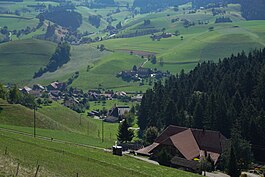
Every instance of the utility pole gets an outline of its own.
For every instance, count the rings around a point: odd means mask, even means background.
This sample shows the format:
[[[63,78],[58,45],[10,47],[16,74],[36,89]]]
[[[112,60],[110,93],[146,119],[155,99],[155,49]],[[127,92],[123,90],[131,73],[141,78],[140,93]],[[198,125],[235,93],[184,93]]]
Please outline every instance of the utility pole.
[[[35,139],[36,136],[36,106],[34,106],[34,130],[33,135]]]
[[[89,137],[89,128],[90,128],[89,124],[89,120],[88,119],[87,126],[87,133]]]
[[[104,141],[104,121],[102,119],[102,144]]]

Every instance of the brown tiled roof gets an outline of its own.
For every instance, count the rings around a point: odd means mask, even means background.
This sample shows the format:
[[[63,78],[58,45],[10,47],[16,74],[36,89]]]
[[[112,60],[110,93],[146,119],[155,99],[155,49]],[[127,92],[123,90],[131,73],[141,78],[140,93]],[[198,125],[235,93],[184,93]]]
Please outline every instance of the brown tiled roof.
[[[160,143],[162,142],[171,136],[181,132],[188,129],[188,128],[176,126],[171,125],[167,127],[160,135],[155,141],[156,143]]]
[[[200,153],[200,150],[198,145],[191,131],[191,129],[188,129],[184,131],[170,137],[171,140],[174,145],[179,151],[187,160],[191,160],[195,158],[195,157],[199,157]]]
[[[151,156],[150,151],[152,150],[160,144],[158,143],[154,143],[150,145],[141,149],[137,150],[136,153],[149,156],[150,154]]]
[[[223,150],[224,143],[226,140],[226,139],[220,132],[208,130],[194,129],[192,129],[192,132],[201,150],[204,150],[217,153],[221,153]]]

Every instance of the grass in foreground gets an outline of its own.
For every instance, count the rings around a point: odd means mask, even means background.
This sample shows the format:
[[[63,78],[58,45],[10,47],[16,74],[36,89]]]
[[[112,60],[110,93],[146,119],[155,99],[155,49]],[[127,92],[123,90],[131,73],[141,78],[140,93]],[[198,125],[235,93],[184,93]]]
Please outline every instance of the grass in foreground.
[[[10,133],[1,132],[0,137],[0,152],[3,154],[7,146],[8,156],[15,158],[23,165],[33,169],[39,164],[41,168],[47,170],[60,176],[76,176],[76,172],[81,176],[131,176],[179,176],[183,177],[194,176],[198,176],[198,175],[162,166],[153,165],[127,156],[120,157],[114,156],[110,153],[94,149],[75,146],[67,144],[61,144],[53,142],[49,142]],[[39,176],[43,176],[41,172]]]

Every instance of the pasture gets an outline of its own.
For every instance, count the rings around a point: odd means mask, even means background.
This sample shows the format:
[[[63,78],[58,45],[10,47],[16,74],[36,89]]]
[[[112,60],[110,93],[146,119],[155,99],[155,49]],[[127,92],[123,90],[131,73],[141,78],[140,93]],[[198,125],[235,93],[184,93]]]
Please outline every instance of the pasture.
[[[0,76],[1,74],[0,82],[9,83],[28,83],[33,77],[34,73],[41,67],[45,66],[49,61],[49,59],[55,50],[56,44],[51,42],[33,39],[29,39],[25,40],[12,41],[7,43],[0,44]]]
[[[0,153],[4,154],[6,147],[7,149],[7,155],[1,155],[6,159],[12,159],[14,164],[20,163],[22,169],[26,166],[28,170],[28,176],[32,175],[36,170],[37,165],[40,165],[39,176],[44,176],[48,174],[51,176],[77,176],[77,172],[79,176],[135,176],[180,176],[184,177],[189,176],[198,176],[198,175],[162,166],[159,166],[138,160],[128,156],[114,156],[110,153],[102,150],[68,144],[45,141],[41,139],[29,137],[21,135],[1,131],[0,146]],[[12,165],[8,164],[10,169],[4,171],[14,174],[16,168],[12,170]],[[2,171],[1,167],[0,171]]]
[[[49,106],[43,106],[36,111],[36,119],[37,135],[49,137],[72,142],[102,147],[108,147],[112,146],[117,139],[116,136],[118,128],[118,124],[104,123],[100,120],[94,119],[89,117],[85,114],[81,115],[63,106],[56,102],[54,102]],[[20,105],[16,105],[8,104],[6,101],[0,100],[0,127],[5,128],[16,130],[28,133],[33,133],[33,111],[25,107]],[[102,124],[104,130],[103,134],[102,133]],[[103,135],[103,142],[102,141],[102,135]]]

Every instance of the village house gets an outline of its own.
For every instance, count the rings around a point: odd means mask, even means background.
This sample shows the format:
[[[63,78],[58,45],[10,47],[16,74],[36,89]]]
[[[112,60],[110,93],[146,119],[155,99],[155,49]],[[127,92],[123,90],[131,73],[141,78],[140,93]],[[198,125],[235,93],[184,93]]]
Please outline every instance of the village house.
[[[54,100],[60,100],[61,99],[61,95],[62,95],[61,91],[57,90],[50,90],[49,93],[49,97]]]
[[[74,106],[79,104],[79,102],[75,97],[71,97],[71,98],[64,100],[64,104],[63,102],[64,106],[65,106],[69,108],[75,107]]]
[[[131,99],[132,101],[141,102],[142,100],[143,95],[137,94],[137,95],[132,97]]]
[[[32,90],[36,90],[45,91],[46,90],[45,87],[39,84],[34,84],[32,88]]]
[[[41,97],[43,93],[45,90],[45,88],[39,84],[34,84],[32,88],[27,86],[23,86],[25,87],[19,89],[20,92],[24,94],[28,94],[33,96],[37,98]]]
[[[171,167],[181,168],[193,172],[200,172],[200,165],[199,161],[204,158],[211,159],[215,167],[218,162],[219,158],[228,144],[228,140],[220,132],[201,129],[197,129],[175,126],[171,125],[165,129],[155,141],[154,143],[135,152],[139,154],[148,156],[156,161],[158,155],[160,151],[164,148],[168,149],[172,156],[172,157],[169,163]]]
[[[172,34],[170,33],[164,33],[160,34],[154,34],[149,37],[153,40],[158,40],[158,41],[163,38],[168,38],[172,37]]]
[[[51,83],[47,86],[47,90],[50,90],[48,91],[53,90],[62,90],[66,88],[66,87],[65,83],[57,82],[52,82],[54,83]]]
[[[141,81],[141,80],[146,78],[155,77],[157,79],[159,79],[163,77],[167,77],[170,76],[170,72],[163,72],[156,69],[152,70],[154,69],[149,68],[145,68],[139,67],[141,68],[131,70],[129,71],[122,71],[116,75],[118,76],[116,77],[121,77],[123,80],[128,81],[132,81],[130,80],[137,81]]]
[[[19,89],[22,93],[26,94],[30,94],[28,93],[33,89],[29,88],[31,87],[25,86],[21,89]]]
[[[130,107],[128,106],[117,106],[115,105],[109,112],[108,114],[104,120],[105,122],[109,122],[113,123],[118,122],[121,120],[122,120],[123,117],[125,113],[130,111]]]
[[[36,98],[40,98],[42,95],[42,91],[38,90],[30,90],[28,94],[34,96]]]

